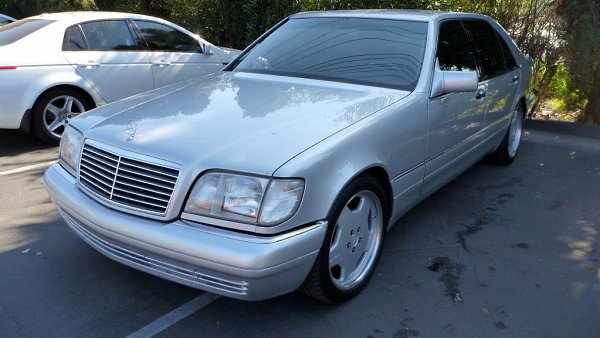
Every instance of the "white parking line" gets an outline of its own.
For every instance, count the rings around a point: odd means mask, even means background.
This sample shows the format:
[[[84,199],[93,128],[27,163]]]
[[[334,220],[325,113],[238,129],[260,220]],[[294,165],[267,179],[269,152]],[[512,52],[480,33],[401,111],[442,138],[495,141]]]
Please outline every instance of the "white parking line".
[[[4,176],[23,172],[40,168],[47,167],[57,162],[55,161],[57,160],[51,160],[53,161],[49,161],[36,164],[22,167],[5,171],[0,172],[0,176]]]
[[[160,317],[141,329],[127,336],[127,338],[135,338],[150,337],[159,333],[173,325],[179,321],[208,305],[220,297],[219,295],[208,293],[203,293],[203,294],[195,298],[176,309]]]

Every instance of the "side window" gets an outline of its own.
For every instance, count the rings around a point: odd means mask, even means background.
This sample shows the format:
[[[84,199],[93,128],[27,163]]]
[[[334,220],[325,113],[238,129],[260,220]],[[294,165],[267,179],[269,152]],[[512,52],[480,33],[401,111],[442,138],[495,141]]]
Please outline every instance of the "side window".
[[[136,48],[135,41],[125,21],[117,20],[112,20],[110,21],[98,21],[81,24],[82,29],[89,46],[89,50],[100,51],[120,51],[135,50]]]
[[[461,71],[476,71],[476,66],[472,48],[470,41],[460,21],[453,20],[451,21],[445,21],[441,23],[440,28],[437,47],[437,57],[439,61],[440,70]]]
[[[510,70],[515,69],[517,66],[516,62],[512,53],[506,42],[499,33],[496,32],[496,35],[502,49],[507,69]]]
[[[63,42],[63,51],[76,51],[87,50],[86,42],[78,26],[72,26],[66,30]]]
[[[141,32],[143,38],[147,43],[149,49],[153,51],[195,52],[200,52],[199,42],[194,38],[184,33],[166,25],[148,21],[133,20]]]
[[[486,22],[481,20],[465,20],[464,23],[474,40],[477,49],[477,53],[481,62],[482,74],[482,80],[491,78],[503,73],[507,70],[503,52],[497,39],[495,30]]]

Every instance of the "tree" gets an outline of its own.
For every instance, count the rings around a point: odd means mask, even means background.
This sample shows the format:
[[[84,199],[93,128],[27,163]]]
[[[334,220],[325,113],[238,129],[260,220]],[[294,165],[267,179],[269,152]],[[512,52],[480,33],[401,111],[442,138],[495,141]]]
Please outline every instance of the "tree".
[[[564,38],[567,48],[567,63],[570,75],[570,86],[582,92],[587,102],[584,108],[584,121],[588,123],[600,123],[600,0],[586,0],[570,1],[562,0],[557,11],[565,23]]]

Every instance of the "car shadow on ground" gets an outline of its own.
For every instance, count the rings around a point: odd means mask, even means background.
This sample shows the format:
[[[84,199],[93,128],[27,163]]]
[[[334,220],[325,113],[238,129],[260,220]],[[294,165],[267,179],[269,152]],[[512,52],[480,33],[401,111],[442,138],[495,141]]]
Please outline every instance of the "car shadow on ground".
[[[48,144],[41,141],[34,136],[25,134],[15,130],[6,130],[0,129],[0,157],[12,156],[34,151],[54,148],[55,145]]]

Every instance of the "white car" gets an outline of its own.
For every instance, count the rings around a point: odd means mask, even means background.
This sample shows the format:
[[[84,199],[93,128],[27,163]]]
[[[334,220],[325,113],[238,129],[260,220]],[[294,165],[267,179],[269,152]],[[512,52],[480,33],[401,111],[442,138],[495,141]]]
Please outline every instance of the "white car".
[[[15,21],[17,20],[9,16],[2,14],[0,14],[0,27],[6,25]]]
[[[208,75],[219,71],[240,53],[236,50],[217,47],[185,29],[162,19],[141,15],[106,12],[72,12],[45,14],[28,18],[0,27],[0,129],[20,129],[25,132],[33,132],[41,139],[50,142],[58,142],[69,120],[87,110],[136,94],[177,82]]]

